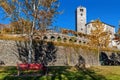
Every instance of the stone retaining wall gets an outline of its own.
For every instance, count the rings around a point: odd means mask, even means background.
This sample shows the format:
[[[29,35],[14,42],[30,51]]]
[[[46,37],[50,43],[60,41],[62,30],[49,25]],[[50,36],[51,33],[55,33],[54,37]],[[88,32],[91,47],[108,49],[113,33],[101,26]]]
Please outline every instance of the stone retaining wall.
[[[84,59],[87,66],[95,65],[99,65],[98,56],[98,54],[96,52],[84,50],[80,48],[75,49],[75,48],[70,47],[56,46],[57,48],[57,50],[55,54],[56,54],[56,61],[54,62],[50,62],[49,65],[50,65],[54,66],[52,65],[59,66],[64,66],[68,64],[68,63],[72,66],[76,65],[78,63],[79,57],[80,56],[82,56],[83,60]],[[0,60],[3,61],[4,61],[5,65],[8,66],[15,66],[17,62],[20,62],[19,59],[18,51],[17,46],[15,41],[0,40]]]

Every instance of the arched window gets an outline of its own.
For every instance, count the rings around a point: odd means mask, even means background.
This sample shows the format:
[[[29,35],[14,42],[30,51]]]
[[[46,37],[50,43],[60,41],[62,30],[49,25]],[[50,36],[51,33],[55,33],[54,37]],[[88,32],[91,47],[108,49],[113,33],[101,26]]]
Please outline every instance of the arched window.
[[[67,38],[63,38],[63,41],[66,42],[67,40]]]
[[[45,35],[43,39],[46,40],[49,38],[46,36]]]
[[[82,16],[83,16],[82,12],[81,15]]]
[[[76,38],[74,41],[75,42],[77,42]]]
[[[78,42],[81,43],[81,41]]]
[[[60,36],[57,38],[57,41],[61,41],[62,40]]]
[[[83,12],[83,9],[80,9],[80,12]]]
[[[54,41],[55,39],[55,37],[53,36],[51,36],[51,40]]]
[[[72,42],[72,39],[69,39],[69,42]]]
[[[86,44],[85,40],[83,43]]]
[[[81,32],[83,29],[84,28],[81,28]]]

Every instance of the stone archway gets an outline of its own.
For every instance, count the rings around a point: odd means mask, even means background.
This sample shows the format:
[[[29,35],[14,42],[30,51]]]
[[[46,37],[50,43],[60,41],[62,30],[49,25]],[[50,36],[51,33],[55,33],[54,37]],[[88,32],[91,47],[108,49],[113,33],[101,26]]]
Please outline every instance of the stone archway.
[[[49,38],[46,36],[44,36],[43,39],[46,40]]]
[[[63,42],[67,42],[67,38],[63,38]]]
[[[52,36],[49,38],[53,41],[55,41],[55,37],[53,36]]]
[[[62,39],[59,35],[57,38],[57,41],[62,41]]]

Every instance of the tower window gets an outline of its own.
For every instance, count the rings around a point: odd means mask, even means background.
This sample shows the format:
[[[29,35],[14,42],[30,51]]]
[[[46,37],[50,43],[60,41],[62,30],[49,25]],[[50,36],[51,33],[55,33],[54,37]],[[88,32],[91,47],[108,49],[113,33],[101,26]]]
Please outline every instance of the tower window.
[[[83,14],[80,15],[83,16]]]
[[[84,21],[82,19],[79,21]]]
[[[81,12],[83,12],[83,9],[80,9]]]
[[[90,28],[90,25],[88,25],[88,28]]]

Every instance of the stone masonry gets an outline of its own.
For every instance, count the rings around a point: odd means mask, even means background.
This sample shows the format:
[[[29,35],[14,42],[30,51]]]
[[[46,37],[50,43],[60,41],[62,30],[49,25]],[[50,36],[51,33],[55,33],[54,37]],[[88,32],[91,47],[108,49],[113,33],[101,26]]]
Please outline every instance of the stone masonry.
[[[79,48],[80,49],[75,49],[71,47],[55,46],[58,48],[56,54],[56,58],[57,58],[55,62],[49,63],[49,65],[59,66],[63,66],[67,65],[68,60],[69,58],[70,63],[68,63],[72,66],[76,65],[78,62],[79,55],[80,55],[84,58],[87,65],[98,65],[97,57],[96,53],[92,52],[85,51]],[[15,41],[5,40],[0,40],[0,60],[4,62],[6,66],[16,66],[17,62],[20,62],[19,59],[18,53],[17,46]]]

